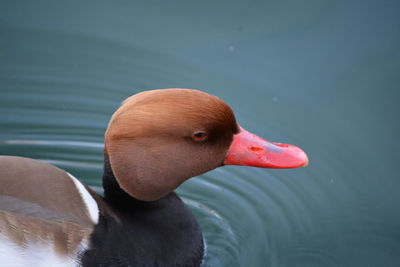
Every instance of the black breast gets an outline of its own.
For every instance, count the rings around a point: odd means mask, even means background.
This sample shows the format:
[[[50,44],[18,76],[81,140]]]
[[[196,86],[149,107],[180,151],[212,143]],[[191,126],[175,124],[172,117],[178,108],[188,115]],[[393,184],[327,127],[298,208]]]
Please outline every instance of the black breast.
[[[114,215],[107,211],[102,213],[91,237],[90,249],[83,254],[81,260],[83,266],[130,266],[134,267],[171,266],[200,266],[203,255],[203,241],[200,228],[194,217],[182,201],[174,192],[159,200],[152,202],[146,202],[134,199],[120,189],[106,163],[103,180],[105,191],[105,201]]]

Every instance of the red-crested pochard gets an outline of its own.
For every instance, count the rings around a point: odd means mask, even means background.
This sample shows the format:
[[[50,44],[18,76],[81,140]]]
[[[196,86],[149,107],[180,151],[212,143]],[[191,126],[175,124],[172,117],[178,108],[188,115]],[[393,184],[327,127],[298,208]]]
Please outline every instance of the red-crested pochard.
[[[306,166],[308,162],[307,156],[300,148],[290,145],[269,142],[250,133],[239,126],[230,107],[218,98],[198,90],[182,89],[164,89],[142,92],[127,98],[111,118],[105,136],[103,187],[104,197],[98,195],[67,172],[42,162],[27,158],[8,156],[0,156],[0,266],[197,266],[201,264],[203,253],[203,239],[199,226],[194,217],[182,201],[173,191],[187,179],[224,165],[242,165],[269,168],[292,168]]]

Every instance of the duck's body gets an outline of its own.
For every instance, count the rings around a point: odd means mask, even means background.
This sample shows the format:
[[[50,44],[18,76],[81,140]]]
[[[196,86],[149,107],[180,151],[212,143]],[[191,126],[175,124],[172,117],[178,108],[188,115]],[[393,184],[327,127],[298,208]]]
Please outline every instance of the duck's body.
[[[281,168],[305,166],[308,161],[306,155],[299,148],[288,145],[270,143],[247,132],[239,127],[230,108],[218,98],[196,90],[180,89],[146,91],[127,99],[112,117],[106,135],[103,182],[104,197],[99,196],[68,173],[53,166],[31,159],[0,155],[0,266],[189,266],[200,266],[203,254],[203,241],[200,228],[192,214],[173,190],[189,178],[225,164]]]
[[[0,156],[0,258],[1,266],[72,266],[76,265],[78,257],[88,248],[90,236],[99,217],[98,206],[90,191],[76,179],[67,173],[53,166],[32,159],[8,156]]]

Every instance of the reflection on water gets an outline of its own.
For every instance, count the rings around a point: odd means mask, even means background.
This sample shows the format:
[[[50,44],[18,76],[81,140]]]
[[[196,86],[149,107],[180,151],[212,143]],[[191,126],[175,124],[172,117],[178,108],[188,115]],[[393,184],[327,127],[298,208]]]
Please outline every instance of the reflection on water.
[[[236,166],[223,167],[186,182],[178,191],[200,222],[206,242],[205,266],[397,266],[400,261],[399,169],[397,162],[399,148],[398,106],[399,62],[399,4],[370,1],[361,6],[355,1],[337,1],[333,4],[310,0],[301,2],[287,0],[279,2],[266,1],[262,3],[221,2],[181,3],[164,2],[143,4],[100,1],[90,4],[69,2],[56,4],[51,1],[24,3],[2,1],[0,7],[0,154],[17,155],[40,159],[65,169],[101,193],[103,134],[110,116],[124,98],[140,91],[157,88],[184,87],[204,89],[226,100],[234,109],[242,126],[272,141],[296,144],[308,152],[311,163],[309,167],[295,170],[266,170]]]

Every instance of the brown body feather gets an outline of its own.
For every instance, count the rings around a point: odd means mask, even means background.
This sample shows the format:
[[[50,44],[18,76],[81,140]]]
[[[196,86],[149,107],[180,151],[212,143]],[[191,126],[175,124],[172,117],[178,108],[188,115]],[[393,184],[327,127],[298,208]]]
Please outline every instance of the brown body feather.
[[[52,244],[56,252],[64,256],[76,251],[80,243],[89,236],[93,230],[94,224],[89,215],[85,204],[75,185],[67,173],[51,165],[31,159],[8,156],[0,156],[0,235],[7,238],[22,247],[28,244]]]

